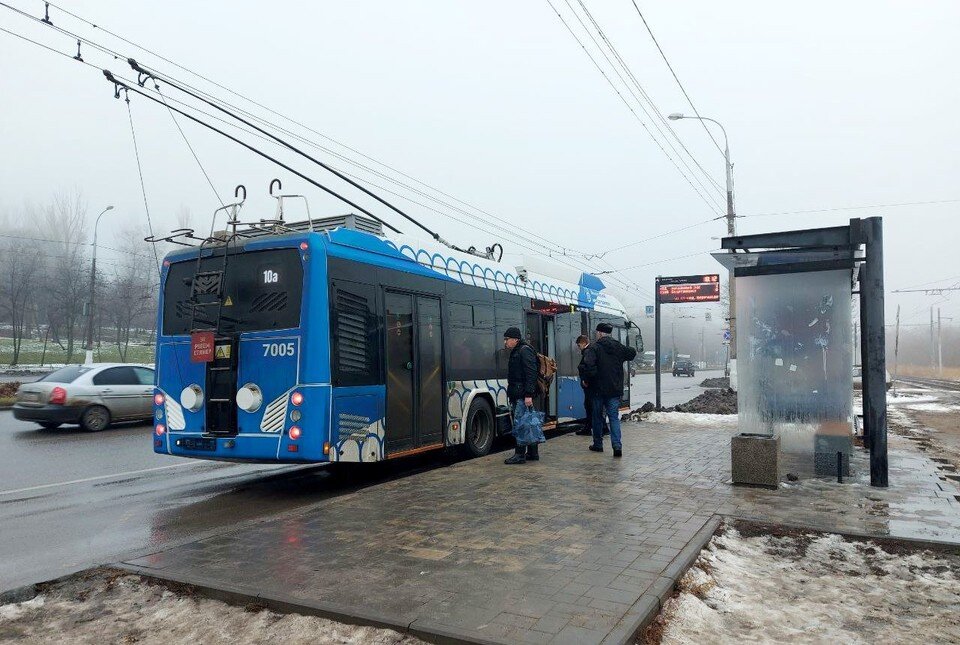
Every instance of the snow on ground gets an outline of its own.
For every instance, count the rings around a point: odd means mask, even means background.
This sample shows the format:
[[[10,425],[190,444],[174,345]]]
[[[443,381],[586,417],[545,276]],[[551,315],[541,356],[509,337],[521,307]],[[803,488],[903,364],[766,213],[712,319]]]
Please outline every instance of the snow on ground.
[[[742,536],[736,529],[728,526],[707,545],[694,565],[679,582],[679,593],[667,601],[652,633],[662,628],[662,644],[823,642],[827,643],[909,643],[960,642],[960,555],[896,548],[894,554],[872,542],[853,542],[833,534],[811,534]]]
[[[37,643],[64,642],[97,645],[104,643],[134,643],[165,645],[203,645],[246,643],[282,643],[286,645],[317,643],[399,644],[410,645],[423,642],[391,630],[343,624],[317,617],[275,613],[258,606],[238,607],[193,595],[186,591],[175,592],[162,585],[151,583],[137,576],[99,570],[88,576],[81,574],[48,588],[44,593],[26,602],[0,605],[0,642]]]
[[[677,412],[650,412],[643,415],[643,421],[653,423],[664,423],[679,424],[691,426],[701,426],[735,428],[738,424],[738,416],[726,414],[685,413]]]

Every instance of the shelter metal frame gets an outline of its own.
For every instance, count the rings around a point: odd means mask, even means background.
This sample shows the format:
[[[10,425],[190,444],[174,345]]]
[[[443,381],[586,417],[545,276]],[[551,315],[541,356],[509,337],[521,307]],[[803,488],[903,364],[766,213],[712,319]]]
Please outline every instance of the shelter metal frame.
[[[883,262],[883,229],[881,217],[854,218],[845,226],[787,231],[722,238],[721,248],[728,252],[713,254],[723,265],[732,264],[735,277],[843,269],[854,270],[851,293],[859,295],[861,336],[860,343],[861,362],[863,366],[863,435],[865,446],[870,450],[870,484],[876,487],[888,487],[884,297]]]

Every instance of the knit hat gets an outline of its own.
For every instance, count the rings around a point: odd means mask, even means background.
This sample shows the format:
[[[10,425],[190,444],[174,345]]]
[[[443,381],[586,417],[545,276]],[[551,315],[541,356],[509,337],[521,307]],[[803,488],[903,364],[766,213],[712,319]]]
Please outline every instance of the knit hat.
[[[600,322],[596,327],[596,331],[608,334],[612,334],[613,328],[610,324],[604,322]]]
[[[505,338],[522,339],[522,333],[518,327],[509,327],[504,333],[503,337]]]

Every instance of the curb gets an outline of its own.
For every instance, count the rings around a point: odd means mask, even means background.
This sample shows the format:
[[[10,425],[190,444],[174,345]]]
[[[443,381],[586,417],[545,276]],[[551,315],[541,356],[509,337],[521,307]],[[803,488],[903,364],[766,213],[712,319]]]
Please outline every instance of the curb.
[[[702,550],[714,535],[722,521],[721,515],[713,515],[689,541],[686,545],[627,613],[618,625],[602,640],[601,645],[628,645],[637,642],[645,629],[661,612],[664,602],[672,595],[677,581],[694,563]]]
[[[163,575],[149,569],[120,563],[111,567],[124,572],[134,574],[166,586],[173,584],[194,590],[205,597],[242,607],[252,603],[283,614],[297,614],[320,617],[343,623],[386,629],[413,636],[422,640],[439,645],[497,645],[496,642],[452,633],[446,628],[418,621],[413,616],[408,623],[398,623],[374,612],[365,612],[341,605],[252,592],[227,584],[212,586],[189,581],[174,575]]]

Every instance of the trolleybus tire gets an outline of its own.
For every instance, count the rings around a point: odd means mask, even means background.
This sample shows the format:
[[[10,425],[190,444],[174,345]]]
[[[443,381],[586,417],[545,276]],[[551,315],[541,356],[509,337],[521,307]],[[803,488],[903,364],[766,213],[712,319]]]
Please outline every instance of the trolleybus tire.
[[[51,430],[59,428],[62,424],[58,422],[37,422],[41,427],[46,430]]]
[[[487,455],[490,451],[495,437],[495,422],[492,409],[487,399],[477,396],[472,402],[469,408],[464,429],[464,443],[462,447],[463,453],[469,457],[479,457]]]
[[[83,413],[80,420],[80,425],[83,430],[90,432],[98,432],[107,428],[110,424],[110,414],[108,409],[102,406],[95,405],[86,409]]]

